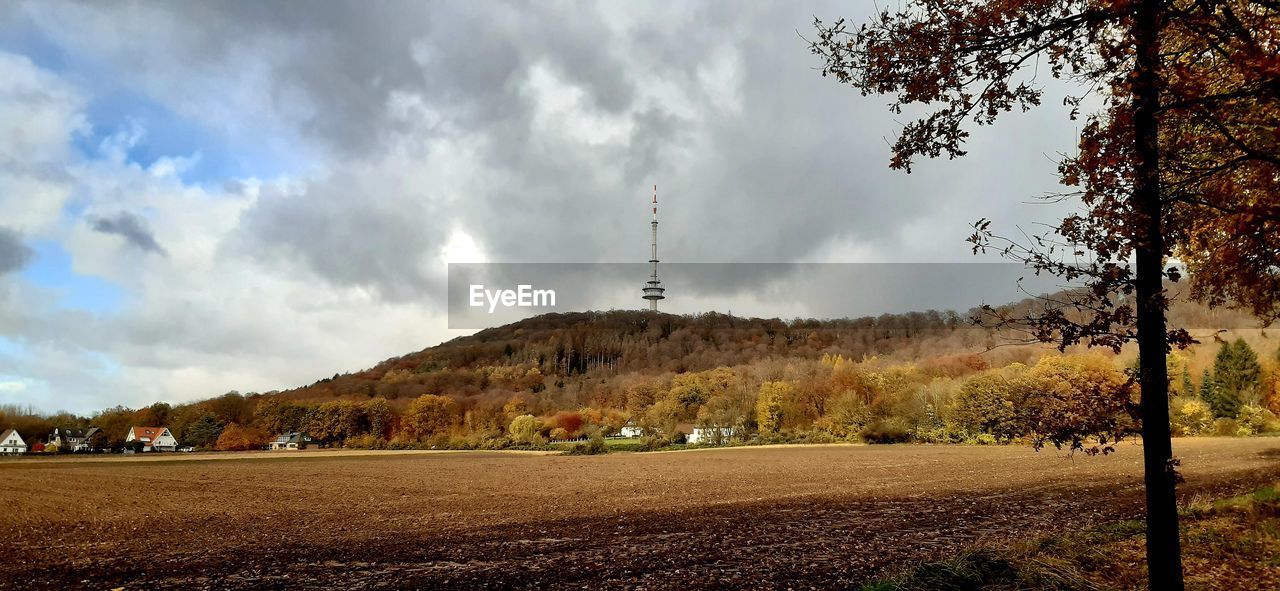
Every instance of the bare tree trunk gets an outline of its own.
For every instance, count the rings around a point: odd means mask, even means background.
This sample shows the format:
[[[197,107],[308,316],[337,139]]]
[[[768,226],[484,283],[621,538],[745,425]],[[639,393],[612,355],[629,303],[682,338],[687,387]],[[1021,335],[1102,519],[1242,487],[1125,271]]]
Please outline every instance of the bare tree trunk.
[[[1133,95],[1136,166],[1133,205],[1141,220],[1136,243],[1137,340],[1139,346],[1142,428],[1147,511],[1147,562],[1149,574],[1149,588],[1153,591],[1183,591],[1183,581],[1175,488],[1176,476],[1172,457],[1166,357],[1168,349],[1163,288],[1163,263],[1164,245],[1159,180],[1158,111],[1160,96],[1158,64],[1162,0],[1139,0],[1133,26],[1136,49]]]

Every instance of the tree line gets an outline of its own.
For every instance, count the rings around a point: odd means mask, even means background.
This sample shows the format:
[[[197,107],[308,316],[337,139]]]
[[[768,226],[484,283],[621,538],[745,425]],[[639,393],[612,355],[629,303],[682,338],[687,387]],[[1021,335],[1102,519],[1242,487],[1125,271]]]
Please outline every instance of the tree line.
[[[130,425],[168,426],[182,445],[215,450],[262,449],[279,433],[307,433],[317,445],[372,448],[528,446],[581,437],[616,435],[630,423],[660,444],[677,442],[693,427],[708,428],[713,443],[802,440],[810,441],[939,442],[1060,444],[1084,432],[1112,442],[1138,429],[1136,365],[1124,356],[1099,353],[1058,354],[1034,347],[1003,348],[983,353],[955,353],[912,359],[913,351],[930,348],[922,341],[899,356],[850,358],[832,347],[817,356],[763,356],[746,363],[678,373],[664,370],[617,373],[598,371],[574,375],[544,375],[535,364],[486,365],[461,368],[427,367],[388,370],[382,379],[450,385],[435,393],[392,399],[363,392],[324,401],[291,399],[287,396],[233,393],[185,405],[158,403],[137,410],[115,407],[85,418],[65,413],[43,417],[24,409],[0,408],[0,424],[13,424],[28,440],[42,441],[53,428],[102,428],[111,446],[119,448]],[[1172,429],[1178,435],[1250,435],[1276,429],[1275,411],[1280,410],[1280,349],[1261,357],[1243,337],[1219,345],[1211,360],[1203,360],[1214,344],[1170,353]]]

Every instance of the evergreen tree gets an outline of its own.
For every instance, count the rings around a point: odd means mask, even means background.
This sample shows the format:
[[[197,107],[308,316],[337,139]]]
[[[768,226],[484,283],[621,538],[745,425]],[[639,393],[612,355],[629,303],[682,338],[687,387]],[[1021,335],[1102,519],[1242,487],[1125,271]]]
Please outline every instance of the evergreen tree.
[[[202,413],[191,424],[184,429],[180,444],[196,447],[212,447],[217,441],[224,429],[223,425],[219,423],[216,416],[211,413]]]
[[[1206,368],[1203,372],[1199,392],[1199,396],[1205,403],[1210,405],[1211,408],[1215,408],[1216,390],[1215,383],[1212,375],[1210,369]]]
[[[1196,394],[1196,389],[1195,389],[1190,376],[1189,367],[1184,365],[1182,369],[1182,383],[1181,394],[1184,396],[1191,396]]]
[[[1223,344],[1215,358],[1214,369],[1214,398],[1210,402],[1216,416],[1234,418],[1238,415],[1240,407],[1245,403],[1254,399],[1261,385],[1261,369],[1256,352],[1242,339],[1238,338],[1234,342]]]

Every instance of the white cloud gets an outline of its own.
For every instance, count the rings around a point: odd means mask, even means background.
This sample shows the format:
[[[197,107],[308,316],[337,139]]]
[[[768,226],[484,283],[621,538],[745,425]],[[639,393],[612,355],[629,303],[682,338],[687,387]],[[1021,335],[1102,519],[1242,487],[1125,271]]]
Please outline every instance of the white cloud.
[[[293,182],[246,179],[238,192],[185,184],[176,174],[190,158],[179,155],[163,157],[145,169],[125,159],[125,151],[141,140],[147,131],[135,125],[105,141],[97,158],[82,160],[63,147],[84,127],[83,103],[60,78],[20,57],[0,54],[1,96],[41,97],[16,106],[0,100],[0,125],[18,126],[19,118],[39,122],[31,134],[0,137],[0,154],[38,156],[39,164],[56,173],[49,178],[21,177],[10,167],[0,168],[0,185],[27,184],[32,194],[55,197],[6,204],[24,227],[45,228],[71,255],[74,273],[102,278],[122,287],[127,295],[120,310],[97,314],[58,307],[48,290],[16,277],[4,278],[0,328],[18,346],[21,356],[0,360],[0,372],[18,376],[0,381],[0,401],[30,403],[49,410],[66,408],[83,412],[114,403],[141,405],[156,400],[183,401],[228,391],[288,388],[340,370],[361,367],[449,336],[440,309],[430,301],[388,302],[359,286],[334,286],[288,257],[257,257],[236,245],[244,219],[270,195],[290,192]],[[94,231],[87,221],[95,212],[140,212],[169,256],[159,257],[132,249],[117,236]],[[422,256],[434,262],[442,256],[472,258],[481,251],[474,240],[459,230],[446,247]],[[72,192],[83,205],[84,217],[67,219],[62,207]]]
[[[460,3],[407,4],[384,10],[339,3],[298,8],[269,3],[185,3],[71,4],[40,2],[15,11],[66,58],[58,73],[37,67],[27,57],[0,53],[0,211],[25,237],[56,241],[71,254],[74,272],[106,279],[125,291],[119,310],[96,314],[59,308],[55,291],[10,275],[0,279],[0,330],[22,346],[22,356],[0,357],[0,373],[31,380],[23,400],[78,410],[295,386],[435,343],[448,336],[442,306],[447,262],[644,261],[648,254],[648,187],[661,185],[663,261],[951,261],[965,255],[968,216],[1000,216],[1003,223],[1054,216],[1010,205],[1053,186],[1053,166],[1041,155],[1068,147],[1072,130],[1051,111],[994,132],[980,130],[965,161],[921,163],[911,177],[887,170],[886,138],[898,129],[879,98],[864,98],[819,76],[797,32],[810,26],[812,15],[854,10],[837,3],[815,9],[784,4],[533,5],[520,10]],[[73,140],[89,132],[88,106],[104,96],[141,98],[209,135],[186,153],[153,153],[146,168],[128,160],[130,151],[161,135],[140,120],[107,122],[119,132],[99,142],[95,154],[77,154]],[[142,221],[161,250],[132,248],[120,235],[93,231],[89,216],[119,216],[124,211]],[[220,156],[236,161],[272,160],[274,170],[257,178],[183,179]],[[685,302],[768,314],[752,296]],[[791,302],[774,314],[802,314],[804,302]]]

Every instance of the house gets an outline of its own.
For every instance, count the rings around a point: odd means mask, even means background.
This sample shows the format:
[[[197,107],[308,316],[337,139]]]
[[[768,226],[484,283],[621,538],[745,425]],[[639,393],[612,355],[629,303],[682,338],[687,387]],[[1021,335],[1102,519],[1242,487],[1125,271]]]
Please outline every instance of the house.
[[[736,431],[733,427],[694,427],[691,432],[687,437],[688,444],[720,444],[726,442],[735,435]]]
[[[695,426],[691,423],[677,423],[672,430],[662,429],[658,429],[658,434],[664,437],[670,438],[673,442],[678,444],[689,443],[689,437],[691,437]]]
[[[137,441],[141,442],[143,452],[160,451],[166,451],[171,452],[176,451],[178,443],[167,427],[132,427],[125,438],[126,443]]]
[[[85,451],[90,451],[94,452],[107,450],[108,444],[105,432],[97,427],[91,427],[85,432],[83,445]]]
[[[47,440],[46,446],[56,447],[60,450],[67,451],[85,451],[87,448],[87,432],[81,429],[63,428],[55,428],[50,434]]]
[[[643,431],[634,421],[630,421],[620,429],[619,436],[625,438],[638,438],[643,436]]]
[[[304,449],[313,442],[312,438],[308,435],[297,432],[292,432],[279,435],[275,440],[270,443],[270,449],[274,451],[277,450],[297,450]]]
[[[27,452],[27,446],[24,440],[16,430],[9,429],[0,435],[0,455],[21,454]]]

